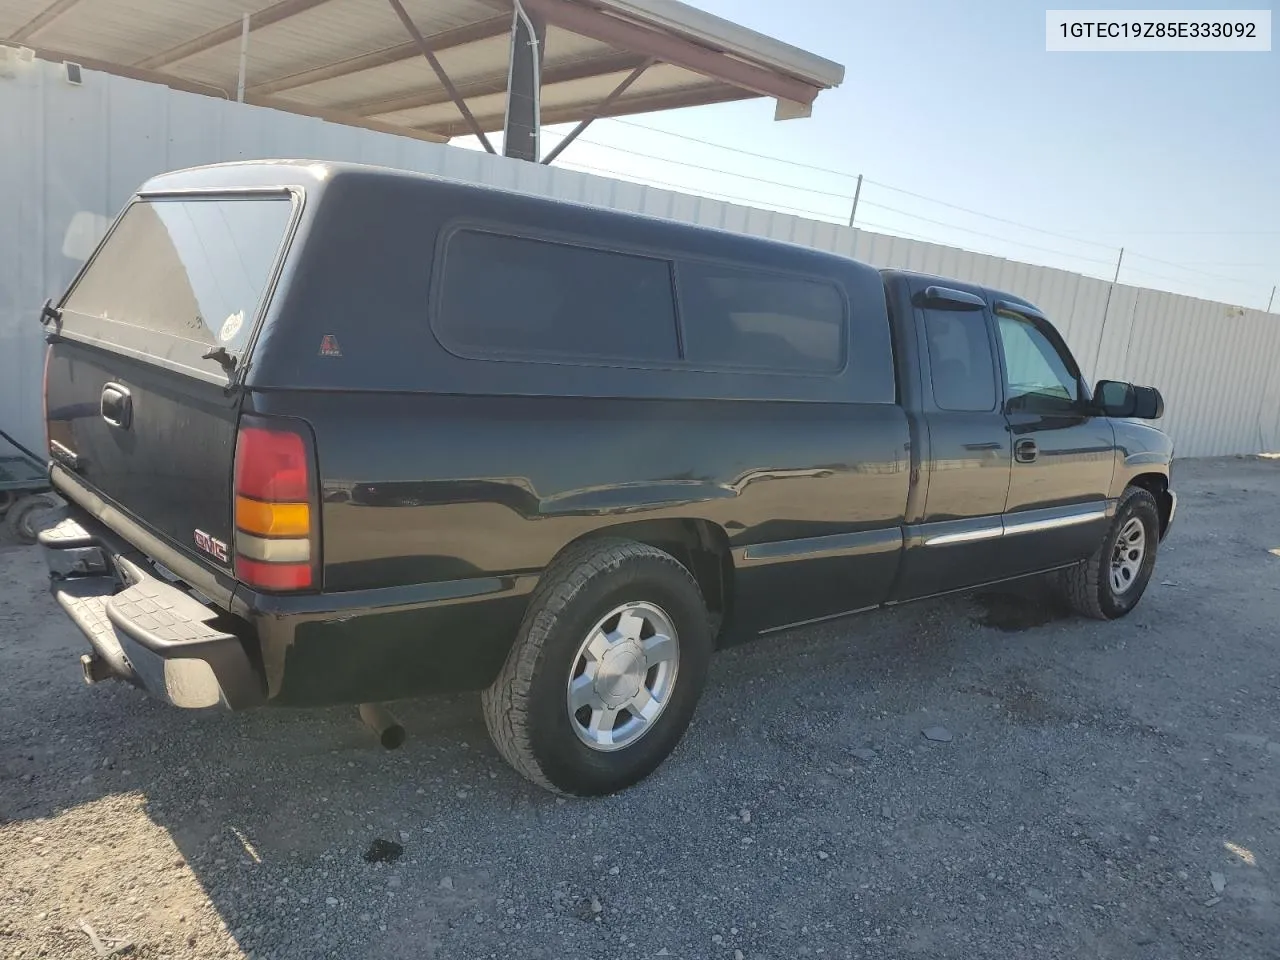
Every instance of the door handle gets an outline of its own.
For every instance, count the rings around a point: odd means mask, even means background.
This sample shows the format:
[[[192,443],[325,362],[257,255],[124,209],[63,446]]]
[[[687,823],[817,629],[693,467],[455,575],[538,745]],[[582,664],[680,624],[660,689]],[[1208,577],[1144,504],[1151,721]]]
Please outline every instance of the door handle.
[[[132,410],[132,402],[129,390],[121,384],[110,382],[104,385],[100,400],[100,412],[103,419],[113,426],[128,430],[131,424]]]
[[[1038,453],[1038,448],[1035,442],[1029,439],[1024,439],[1016,442],[1014,449],[1015,459],[1020,462],[1028,463],[1033,462],[1037,459]]]

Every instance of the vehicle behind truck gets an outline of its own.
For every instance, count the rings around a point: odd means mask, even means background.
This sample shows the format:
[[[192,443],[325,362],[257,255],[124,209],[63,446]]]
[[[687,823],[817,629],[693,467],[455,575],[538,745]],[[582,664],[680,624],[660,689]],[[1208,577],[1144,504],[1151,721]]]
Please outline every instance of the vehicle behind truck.
[[[1106,620],[1126,615],[1143,594],[1175,512],[1169,438],[1148,423],[1164,412],[1159,391],[1110,380],[1089,388],[1063,339],[1037,307],[1013,295],[943,278],[884,270],[808,248],[413,174],[352,165],[277,161],[208,166],[159,176],[140,188],[62,299],[47,306],[46,404],[51,480],[68,503],[40,532],[56,598],[90,643],[81,662],[88,682],[121,678],[180,708],[366,704],[447,691],[479,690],[493,742],[515,769],[548,789],[586,795],[614,792],[650,774],[689,726],[716,646],[818,620],[1025,576],[1051,574],[1078,613]]]

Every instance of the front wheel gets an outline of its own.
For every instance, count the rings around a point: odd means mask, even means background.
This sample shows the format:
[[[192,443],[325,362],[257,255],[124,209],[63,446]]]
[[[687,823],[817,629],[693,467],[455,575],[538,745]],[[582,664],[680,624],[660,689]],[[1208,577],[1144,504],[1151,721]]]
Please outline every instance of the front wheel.
[[[675,747],[689,724],[705,680],[713,643],[707,610],[696,580],[676,558],[651,546],[624,540],[600,540],[573,547],[548,567],[534,593],[516,641],[499,676],[482,696],[486,725],[499,752],[520,773],[541,786],[569,794],[600,795],[623,789],[650,774]]]
[[[1116,619],[1129,613],[1141,598],[1153,574],[1160,532],[1158,507],[1152,494],[1142,488],[1128,487],[1121,499],[1112,522],[1099,547],[1087,561],[1060,574],[1060,582],[1065,599],[1078,614],[1097,619]]]

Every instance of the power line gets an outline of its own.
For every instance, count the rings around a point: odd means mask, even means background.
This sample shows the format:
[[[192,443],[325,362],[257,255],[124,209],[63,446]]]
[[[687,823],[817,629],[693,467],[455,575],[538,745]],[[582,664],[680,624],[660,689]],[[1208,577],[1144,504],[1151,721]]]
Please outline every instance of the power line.
[[[699,144],[758,159],[785,164],[799,168],[821,172],[855,181],[856,175],[830,168],[734,147],[705,139],[615,118],[608,118],[610,122]],[[972,215],[1073,242],[1111,249],[1109,244],[1035,226],[970,208],[864,177],[866,183]],[[594,145],[662,162],[669,162],[793,189],[842,198],[845,194],[837,194],[745,175],[642,153],[595,141],[587,141]],[[1280,235],[1280,230],[1210,231],[1127,231],[1097,231],[1099,232],[1130,235]],[[1200,273],[1205,276],[1227,281],[1246,283],[1250,281],[1224,277],[1183,263],[1162,260],[1131,252],[1133,256]],[[1216,264],[1223,267],[1264,268],[1269,264]],[[1048,250],[1063,255],[1076,256],[1024,243],[1027,248]],[[929,221],[957,229],[965,229],[937,221]],[[974,231],[980,235],[995,236]],[[910,216],[905,211],[895,211]]]
[[[713,167],[641,152],[589,139],[581,136],[579,142],[650,160],[676,165],[765,184],[839,199],[849,202],[851,199],[848,193],[825,191],[813,188],[780,182],[776,180],[728,171]]]
[[[1131,272],[1140,274],[1145,277],[1151,277],[1179,284],[1187,284],[1187,279],[1185,276],[1181,277],[1172,276],[1150,270],[1144,267],[1138,267],[1125,264],[1125,272]],[[1247,281],[1236,280],[1230,282],[1241,283],[1250,283]]]
[[[692,189],[688,186],[626,173],[621,174],[602,168],[576,162],[565,162],[562,166],[585,171],[615,177],[622,176],[637,184],[655,186],[685,191]],[[886,225],[863,220],[861,226],[890,231],[891,236],[895,235],[930,243],[941,244],[937,239]],[[754,199],[730,194],[699,190],[698,195],[711,198],[755,204],[761,202]],[[777,204],[769,204],[770,208],[785,212],[795,213],[826,218],[832,216],[823,212]],[[839,221],[828,219],[822,221],[833,225],[845,226],[842,216]]]
[[[1134,230],[1126,229],[1124,230],[1094,230],[1093,232],[1099,233],[1131,235],[1154,235],[1158,236],[1173,235],[1221,236],[1262,235],[1280,235],[1280,230]]]
[[[1066,240],[1111,249],[1112,245],[1043,228],[969,208],[864,177],[865,182],[896,192],[973,215]],[[830,168],[803,163],[713,142],[704,139],[609,117],[611,122],[647,131],[702,144],[742,155],[826,173],[856,181],[856,175]],[[594,145],[630,153],[650,159],[667,160],[592,140],[588,140]],[[775,184],[771,179],[762,182]],[[795,187],[806,190],[811,188]],[[839,194],[842,198],[848,195]]]
[[[898,238],[904,238],[932,244],[938,246],[948,246],[935,238],[904,230],[895,226],[891,226],[870,221],[862,220],[859,226],[852,228],[858,230],[868,228],[883,231],[882,235],[891,239]],[[979,251],[965,251],[989,256],[997,256]]]
[[[1208,277],[1226,282],[1237,283],[1250,283],[1251,281],[1239,278],[1227,277],[1207,271],[1201,270],[1183,263],[1178,263],[1133,252],[1132,256],[1148,261],[1187,270]]]
[[[916,218],[937,225],[963,231],[1017,246],[1055,253],[1070,258],[1080,259],[1095,263],[1110,264],[1110,261],[1056,250],[950,224],[869,202],[865,204]],[[564,166],[589,172],[615,177],[625,177],[640,184],[686,191],[696,189],[689,186],[627,173],[620,173],[591,165],[577,162],[565,162]],[[882,230],[893,236],[901,236],[943,246],[949,245],[944,240],[905,230],[899,227],[864,220],[859,221],[857,228],[869,228]],[[711,191],[697,190],[699,194],[707,197],[757,205],[761,201],[751,198]],[[821,211],[769,203],[770,207],[785,212],[828,218],[833,215]],[[1003,254],[980,251],[969,251],[1003,258]],[[837,225],[844,225],[842,218]],[[828,219],[823,222],[836,222]]]
[[[863,201],[863,205],[874,207],[947,228],[969,233],[993,239],[1023,247],[1053,253],[1061,256],[1103,264],[1112,264],[1111,260],[1077,254],[1016,240],[1010,240],[1009,238],[934,219],[907,211],[870,201]]]
[[[1009,238],[921,215],[872,201],[863,201],[863,205],[877,208],[939,226],[1005,242],[1019,247],[1047,252],[1066,257],[1095,263],[1110,264],[1110,260],[1073,253]],[[649,179],[651,184],[683,190],[694,189],[684,185]],[[833,215],[787,205],[786,210],[826,217]],[[719,196],[738,201],[753,204],[762,202],[756,199],[720,193]],[[668,160],[679,165],[717,172],[709,168],[680,161]],[[610,148],[652,159],[663,159],[620,148]],[[577,165],[586,169],[616,175],[615,171],[608,171],[582,164]],[[842,194],[826,194],[822,191],[810,191],[819,194],[845,199]],[[773,183],[762,178],[744,177],[758,182]],[[609,147],[609,145],[586,141],[595,145]],[[794,187],[801,191],[807,188]],[[927,242],[940,242],[935,239]]]
[[[852,180],[856,179],[856,175],[834,169],[755,152],[695,137],[616,118],[606,118],[610,122],[701,144],[759,159],[769,160],[801,168],[830,174]]]
[[[1112,245],[1071,236],[1066,234],[1048,230],[954,204],[877,181],[866,178],[865,182],[893,191],[974,215],[1052,236],[1080,243],[1111,249],[1116,249]]]
[[[958,251],[964,253],[990,257],[998,259],[1009,260],[1008,255],[987,249],[974,249],[967,247],[956,247],[936,237],[932,237],[904,230],[902,228],[860,219],[858,224],[854,229],[870,228],[883,231],[883,235],[890,238],[903,237]],[[1080,275],[1100,279],[1096,274],[1081,271]],[[1015,260],[1011,262],[1021,262]]]
[[[644,185],[657,186],[686,192],[696,190],[689,186],[623,172],[616,171],[574,161],[566,161],[560,165],[614,178],[623,177]],[[842,215],[836,220],[836,215],[826,212],[780,204],[768,203],[769,207],[789,212],[822,218],[824,222],[843,224],[844,220]],[[753,205],[758,205],[762,203],[759,199],[696,188],[697,195]]]
[[[1178,283],[1183,283],[1187,279],[1184,277],[1175,277],[1155,272],[1141,267],[1128,266],[1124,269],[1128,272],[1137,273],[1145,276],[1157,278]]]
[[[729,171],[690,162],[661,157],[580,137],[583,142],[599,147],[642,158],[785,188],[845,200],[849,199],[846,194],[825,191]],[[1109,263],[1110,260],[1091,257],[1015,240],[915,214],[896,208],[870,201],[863,201],[864,205],[876,207],[937,225],[1015,244],[1027,248],[1098,263]],[[1109,248],[1107,245],[1065,236],[981,213],[868,179],[866,182],[914,197],[1024,228],[1074,241]],[[759,203],[758,199],[746,202]]]
[[[843,223],[843,216],[813,209],[769,202],[756,198],[705,190],[687,185],[633,175],[584,164],[564,163],[581,169],[614,177],[626,177],[638,182],[755,206],[763,205],[781,211],[819,218],[825,222]],[[584,138],[587,144],[641,158],[848,202],[848,195],[720,169],[710,166],[655,155]],[[1046,252],[1059,256],[1097,264],[1111,264],[1110,260],[1068,252],[962,226],[865,199],[862,204],[941,227],[995,240],[1015,247]],[[1107,244],[1037,227],[944,201],[878,181],[864,178],[866,182],[891,191],[983,218],[1078,243],[1109,249]],[[612,122],[757,158],[854,179],[854,175],[819,166],[753,152],[632,122],[609,118]],[[1251,280],[1224,276],[1189,265],[1132,252],[1130,256],[1198,274],[1211,279],[1237,284],[1251,284]],[[886,225],[861,220],[860,225],[927,242],[946,245],[944,241]],[[1186,279],[1130,266],[1133,271],[1182,284]],[[1260,268],[1267,264],[1215,264],[1223,267]],[[1201,231],[1206,234],[1228,234],[1232,231]],[[1260,234],[1280,233],[1276,231],[1253,231]],[[1179,231],[1151,231],[1155,233],[1175,233]]]
[[[1193,265],[1224,267],[1222,268],[1258,269],[1275,267],[1275,263],[1235,263],[1216,261],[1197,261],[1193,260],[1184,262]]]

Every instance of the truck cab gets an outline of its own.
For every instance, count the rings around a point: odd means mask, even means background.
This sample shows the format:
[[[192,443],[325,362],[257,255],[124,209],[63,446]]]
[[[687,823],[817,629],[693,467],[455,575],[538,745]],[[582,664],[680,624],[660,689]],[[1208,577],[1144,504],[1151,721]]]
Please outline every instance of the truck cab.
[[[1173,519],[1176,503],[1167,475],[1173,447],[1167,436],[1134,417],[1157,418],[1164,410],[1157,392],[1108,381],[1091,392],[1069,347],[1048,318],[1036,306],[1014,295],[950,279],[892,270],[882,272],[894,330],[900,400],[911,424],[913,481],[907,513],[909,534],[895,602],[974,585],[977,571],[989,582],[1075,565],[1099,543],[1126,488],[1136,485],[1150,491],[1159,511],[1161,537]],[[1131,578],[1136,571],[1126,568],[1119,576]]]

